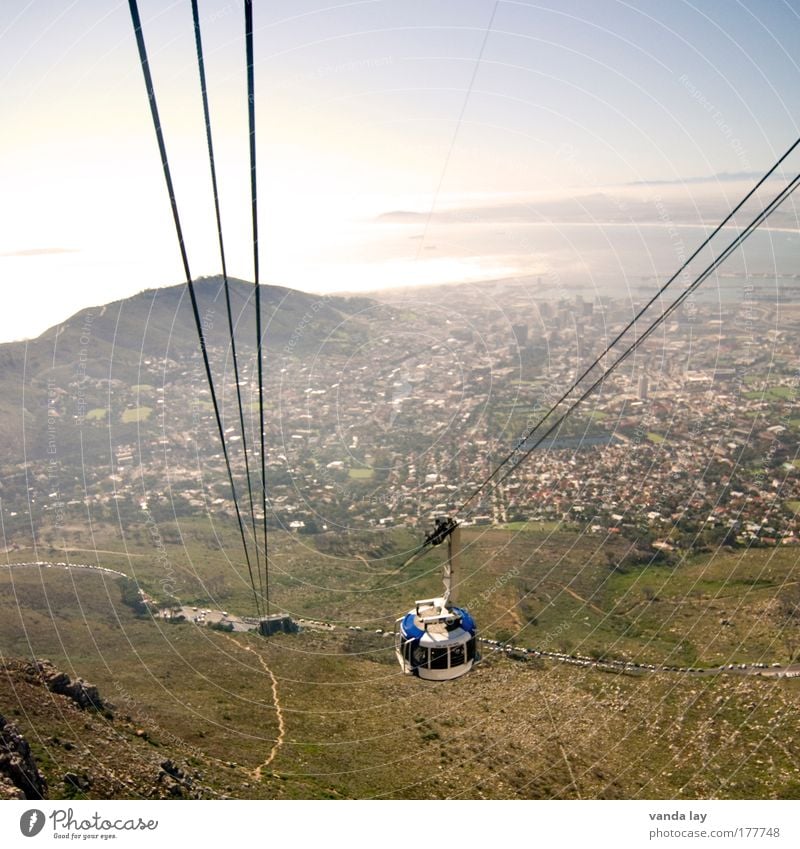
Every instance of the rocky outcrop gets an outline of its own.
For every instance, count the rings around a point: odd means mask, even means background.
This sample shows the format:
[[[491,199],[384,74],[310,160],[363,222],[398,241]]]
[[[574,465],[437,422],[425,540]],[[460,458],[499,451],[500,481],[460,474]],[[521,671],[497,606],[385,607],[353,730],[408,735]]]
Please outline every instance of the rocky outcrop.
[[[85,773],[80,774],[73,772],[66,772],[62,780],[66,787],[72,790],[84,793],[88,793],[92,785],[92,779]]]
[[[109,711],[109,705],[92,685],[81,679],[73,681],[46,660],[4,658],[0,662],[0,705],[7,716],[15,718],[16,726],[0,724],[6,731],[0,738],[0,800],[46,797],[50,799],[110,798],[193,799],[216,797],[220,792],[204,781],[201,773],[188,767],[180,739],[151,723],[149,713],[144,716],[149,725],[123,711],[116,719]],[[35,741],[36,763],[32,761],[23,735]],[[201,758],[194,766],[205,765]]]
[[[24,672],[29,679],[38,680],[46,686],[51,692],[65,696],[71,700],[82,710],[91,709],[101,711],[109,711],[112,706],[101,698],[97,687],[81,678],[72,680],[68,674],[58,670],[49,660],[39,660],[34,662],[26,662]]]
[[[11,799],[38,799],[47,798],[47,783],[40,773],[31,752],[29,745],[16,726],[0,715],[0,798]]]
[[[186,796],[192,796],[197,797],[197,794],[192,794],[193,780],[171,760],[168,759],[160,763],[161,768],[157,780],[157,784],[161,785],[165,788],[167,795],[171,797],[182,798]]]

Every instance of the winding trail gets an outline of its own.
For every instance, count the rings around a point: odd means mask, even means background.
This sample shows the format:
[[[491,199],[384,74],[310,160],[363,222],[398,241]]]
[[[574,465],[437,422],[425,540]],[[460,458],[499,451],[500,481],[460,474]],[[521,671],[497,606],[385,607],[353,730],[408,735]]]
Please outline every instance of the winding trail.
[[[565,592],[575,599],[591,609],[595,612],[603,616],[608,616],[608,612],[603,610],[596,605],[581,596],[568,586],[556,583],[555,585],[561,590]]]
[[[281,704],[279,698],[277,680],[274,674],[261,655],[250,646],[244,645],[232,637],[224,635],[227,639],[246,651],[255,655],[264,671],[269,675],[271,682],[272,696],[278,724],[278,735],[266,760],[249,773],[255,781],[261,781],[263,770],[273,762],[284,742],[286,728]]]

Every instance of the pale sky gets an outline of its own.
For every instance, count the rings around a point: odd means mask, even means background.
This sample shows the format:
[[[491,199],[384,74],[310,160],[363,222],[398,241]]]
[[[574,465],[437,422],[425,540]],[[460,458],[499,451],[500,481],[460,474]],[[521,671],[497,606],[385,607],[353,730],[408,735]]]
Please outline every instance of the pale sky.
[[[388,286],[470,281],[536,272],[550,260],[530,250],[528,240],[499,238],[496,208],[528,208],[536,225],[559,222],[561,200],[598,194],[671,204],[678,224],[720,219],[731,201],[800,134],[799,2],[795,0],[707,0],[696,2],[581,0],[366,0],[344,3],[258,0],[254,3],[262,281],[313,291],[373,290]],[[0,342],[34,335],[84,307],[107,302],[150,287],[180,283],[183,277],[127,5],[109,0],[2,0],[0,7],[0,271],[3,289]],[[194,277],[220,272],[189,0],[139,2]],[[229,268],[233,275],[252,280],[242,2],[238,0],[200,0]],[[380,215],[400,210],[419,213],[411,222]]]

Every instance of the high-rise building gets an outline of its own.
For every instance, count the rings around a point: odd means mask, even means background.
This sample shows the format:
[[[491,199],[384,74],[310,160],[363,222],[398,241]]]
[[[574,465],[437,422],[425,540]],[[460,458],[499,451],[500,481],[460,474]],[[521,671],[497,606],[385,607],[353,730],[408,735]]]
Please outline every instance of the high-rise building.
[[[528,332],[528,326],[525,324],[514,324],[512,328],[518,348],[523,348],[527,342]]]

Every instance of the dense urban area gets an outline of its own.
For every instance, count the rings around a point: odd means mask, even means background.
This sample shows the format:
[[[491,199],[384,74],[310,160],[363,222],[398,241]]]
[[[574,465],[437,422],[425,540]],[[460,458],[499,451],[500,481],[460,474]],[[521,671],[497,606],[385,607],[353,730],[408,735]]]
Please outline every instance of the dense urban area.
[[[524,436],[625,326],[653,289],[644,286],[624,300],[567,293],[551,300],[532,300],[524,287],[498,284],[492,289],[409,291],[384,296],[366,341],[343,347],[347,323],[332,337],[314,337],[315,299],[282,348],[269,354],[265,390],[269,521],[303,534],[340,529],[428,525],[436,514],[452,514],[504,457],[512,467],[534,442]],[[740,279],[729,283],[734,296],[686,302],[506,480],[492,482],[459,516],[474,524],[557,523],[597,533],[634,535],[663,550],[716,543],[797,544],[800,500],[798,361],[795,343],[800,331],[800,311],[783,288]],[[136,384],[79,370],[47,380],[47,427],[39,441],[29,436],[27,463],[17,463],[3,479],[2,504],[7,529],[27,524],[29,508],[37,521],[90,509],[97,517],[175,516],[203,510],[233,514],[233,505],[198,353],[172,359],[142,357]],[[247,491],[231,363],[221,347],[211,351],[223,388],[223,412],[238,487]],[[240,385],[245,407],[254,487],[258,468],[256,367],[251,357],[241,364]],[[639,322],[581,384],[586,388],[647,323]],[[82,457],[60,450],[75,433],[81,435]],[[566,408],[564,404],[535,435],[544,434]]]

